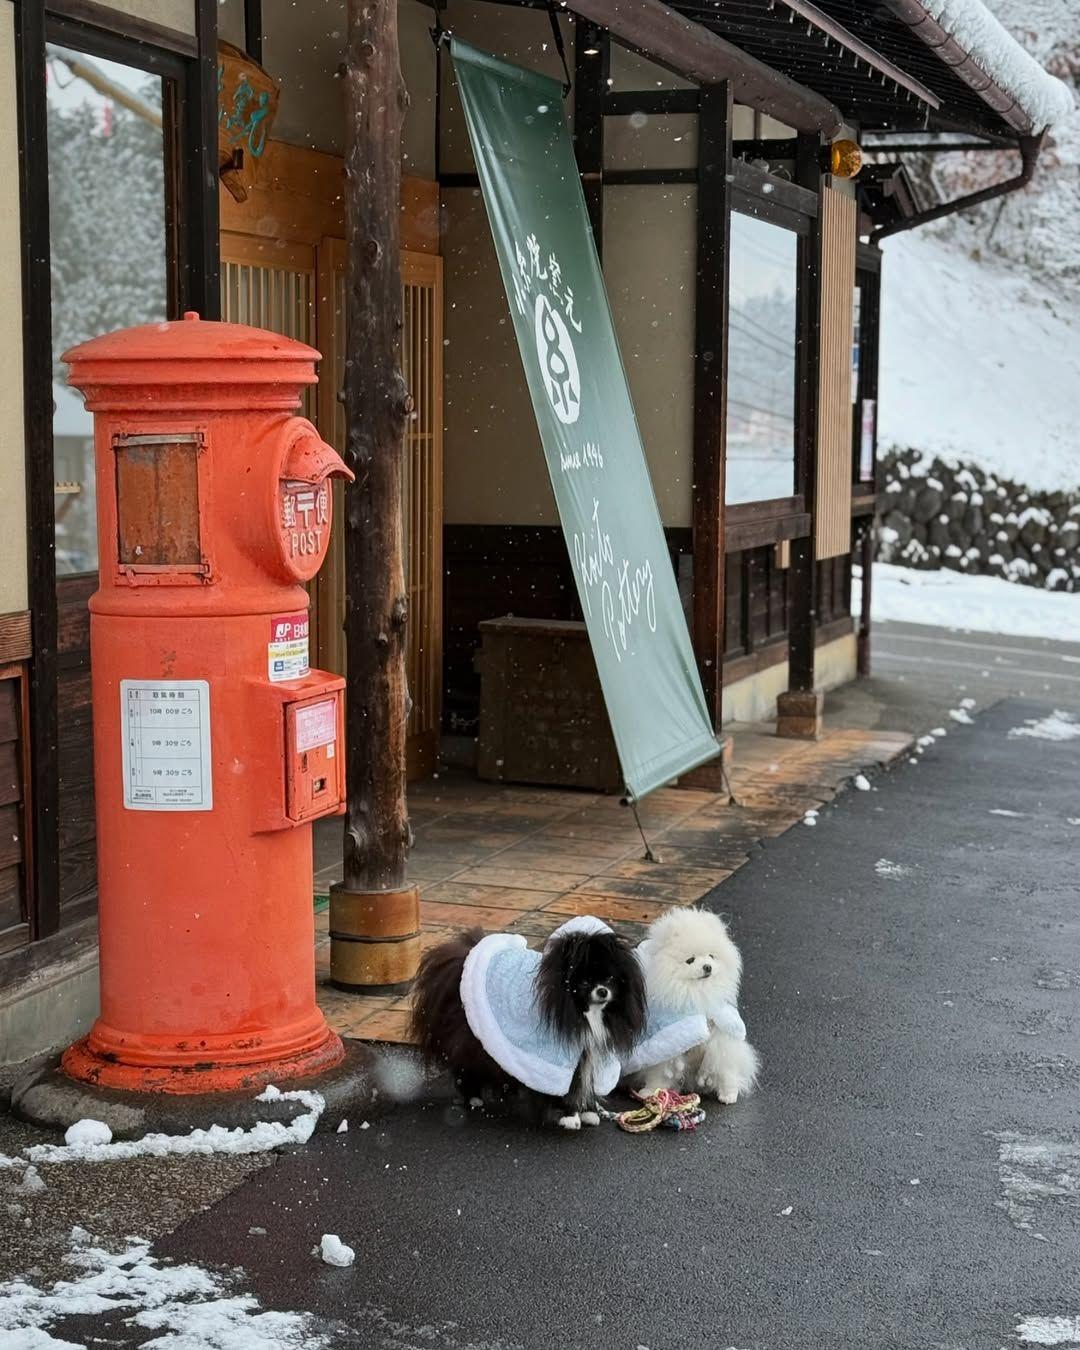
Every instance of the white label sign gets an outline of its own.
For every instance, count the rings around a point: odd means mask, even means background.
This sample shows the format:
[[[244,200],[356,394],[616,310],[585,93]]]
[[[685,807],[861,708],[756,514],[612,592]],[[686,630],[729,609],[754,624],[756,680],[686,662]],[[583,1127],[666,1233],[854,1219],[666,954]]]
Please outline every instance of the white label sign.
[[[302,753],[320,746],[333,746],[336,739],[336,720],[337,702],[332,700],[318,703],[297,709],[295,719],[296,752]]]
[[[120,683],[124,804],[127,809],[165,811],[203,811],[212,809],[212,786],[209,683],[204,680],[124,680]]]

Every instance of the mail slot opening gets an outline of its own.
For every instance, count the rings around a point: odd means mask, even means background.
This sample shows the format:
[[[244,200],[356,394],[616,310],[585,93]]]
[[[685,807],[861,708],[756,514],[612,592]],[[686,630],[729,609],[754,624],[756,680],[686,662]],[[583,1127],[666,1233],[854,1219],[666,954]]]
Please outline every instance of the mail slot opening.
[[[115,438],[118,557],[122,568],[138,571],[176,570],[205,571],[200,524],[198,460],[203,441],[200,432],[120,436]]]

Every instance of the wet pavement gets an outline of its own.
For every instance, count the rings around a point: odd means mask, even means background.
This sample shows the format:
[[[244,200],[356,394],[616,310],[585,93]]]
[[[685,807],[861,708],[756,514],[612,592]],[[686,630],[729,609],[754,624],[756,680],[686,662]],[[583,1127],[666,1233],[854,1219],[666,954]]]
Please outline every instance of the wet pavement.
[[[343,1135],[317,1135],[158,1239],[156,1254],[209,1268],[242,1267],[235,1284],[263,1307],[313,1315],[296,1340],[186,1341],[187,1346],[280,1344],[463,1350],[564,1347],[671,1350],[700,1345],[743,1349],[976,1350],[1080,1341],[1080,1215],[1080,738],[1055,741],[1008,735],[1050,708],[1010,700],[949,731],[914,764],[906,761],[821,809],[815,829],[798,826],[765,844],[714,896],[745,953],[744,1018],[766,1065],[759,1093],[734,1107],[713,1107],[698,1134],[623,1135],[611,1126],[573,1136],[531,1132],[514,1122],[421,1099]],[[113,1315],[52,1322],[50,1332],[74,1344],[145,1344],[150,1334]],[[327,1231],[356,1247],[355,1265],[332,1270],[310,1254]],[[136,1187],[153,1183],[112,1163]]]

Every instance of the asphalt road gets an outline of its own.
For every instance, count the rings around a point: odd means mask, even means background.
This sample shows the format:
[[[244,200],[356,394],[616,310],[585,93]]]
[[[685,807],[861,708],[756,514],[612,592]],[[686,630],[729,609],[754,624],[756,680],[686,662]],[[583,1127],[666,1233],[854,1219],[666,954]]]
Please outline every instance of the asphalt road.
[[[763,850],[716,895],[746,956],[745,1019],[766,1064],[760,1093],[731,1109],[713,1106],[700,1133],[627,1136],[608,1126],[576,1136],[528,1131],[510,1120],[465,1115],[444,1103],[403,1107],[368,1130],[316,1137],[156,1243],[159,1255],[242,1269],[238,1285],[270,1309],[311,1312],[328,1345],[382,1350],[588,1347],[593,1350],[679,1350],[700,1345],[755,1350],[994,1350],[1025,1345],[1018,1331],[1080,1314],[1080,939],[1076,875],[1080,821],[1080,739],[1054,742],[1007,734],[1062,700],[1045,705],[1005,701],[860,792],[849,792],[821,812],[817,828],[796,827]],[[113,1320],[73,1318],[50,1329],[74,1343],[140,1344],[145,1336]],[[329,1269],[310,1254],[324,1232],[338,1233],[358,1251],[351,1269]]]
[[[875,624],[872,637],[872,665],[874,676],[904,682],[920,681],[930,693],[947,694],[965,685],[965,692],[983,703],[1009,695],[1054,701],[1060,706],[1080,706],[1080,632],[1072,642],[947,630],[902,623]]]

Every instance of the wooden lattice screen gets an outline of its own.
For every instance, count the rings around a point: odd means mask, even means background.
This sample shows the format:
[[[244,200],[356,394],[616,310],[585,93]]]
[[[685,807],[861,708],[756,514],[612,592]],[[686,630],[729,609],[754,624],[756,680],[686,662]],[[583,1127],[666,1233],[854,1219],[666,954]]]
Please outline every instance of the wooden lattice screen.
[[[821,193],[821,311],[819,363],[815,546],[819,561],[850,552],[852,479],[852,350],[854,331],[854,296],[857,211],[855,200],[826,185]]]
[[[316,274],[316,251],[309,245],[267,240],[231,233],[222,235],[221,290],[223,320],[267,329],[316,346],[316,316],[314,291]],[[303,414],[313,420],[315,415],[315,389],[308,387],[302,397]]]

